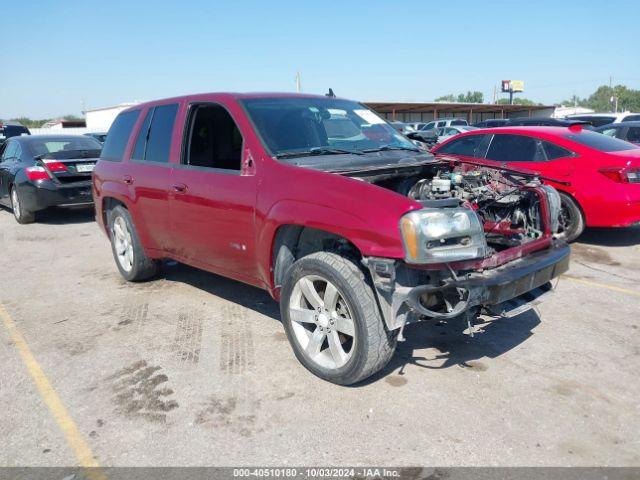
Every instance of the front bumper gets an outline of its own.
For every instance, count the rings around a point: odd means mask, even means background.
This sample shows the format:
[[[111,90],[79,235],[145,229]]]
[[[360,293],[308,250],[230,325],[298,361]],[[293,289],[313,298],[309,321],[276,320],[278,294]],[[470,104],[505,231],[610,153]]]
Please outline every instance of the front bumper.
[[[386,272],[375,262],[370,259],[366,262],[371,271],[379,300],[388,328],[393,329],[398,328],[407,323],[411,312],[437,319],[453,318],[474,307],[481,306],[503,305],[511,300],[536,296],[534,292],[547,289],[548,282],[569,270],[570,249],[566,242],[555,240],[550,248],[536,252],[496,268],[453,275],[447,274],[443,277],[422,277],[414,271],[395,269]],[[426,294],[433,294],[445,291],[462,292],[463,299],[453,308],[447,311],[433,311],[426,307],[420,299]],[[424,283],[416,284],[421,279]]]
[[[23,206],[26,210],[33,211],[37,211],[56,206],[63,207],[89,206],[93,204],[93,199],[91,189],[91,181],[76,182],[67,184],[57,185],[52,182],[44,181],[37,184],[25,183],[17,186]]]

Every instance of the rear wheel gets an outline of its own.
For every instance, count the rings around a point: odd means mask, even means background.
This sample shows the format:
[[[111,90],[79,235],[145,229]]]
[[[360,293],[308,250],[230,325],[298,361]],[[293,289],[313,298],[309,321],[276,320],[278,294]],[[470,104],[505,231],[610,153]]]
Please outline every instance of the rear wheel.
[[[577,239],[582,233],[585,227],[585,223],[583,215],[578,205],[574,199],[568,195],[560,192],[561,204],[561,209],[559,219],[558,237],[563,239],[568,242],[571,242]]]
[[[108,212],[107,216],[113,253],[116,264],[122,276],[129,281],[140,281],[148,279],[157,274],[159,270],[160,262],[151,258],[147,257],[143,249],[129,212],[121,206],[117,206]]]
[[[374,294],[363,273],[354,263],[337,254],[325,252],[318,252],[299,259],[289,269],[283,286],[280,305],[284,328],[297,358],[306,368],[319,377],[334,383],[348,385],[364,380],[384,367],[393,355],[396,345],[397,331],[388,332],[381,316]]]
[[[33,223],[35,220],[35,212],[32,212],[25,209],[19,195],[17,188],[14,186],[11,190],[11,202],[13,213],[15,218],[18,223],[23,224]]]

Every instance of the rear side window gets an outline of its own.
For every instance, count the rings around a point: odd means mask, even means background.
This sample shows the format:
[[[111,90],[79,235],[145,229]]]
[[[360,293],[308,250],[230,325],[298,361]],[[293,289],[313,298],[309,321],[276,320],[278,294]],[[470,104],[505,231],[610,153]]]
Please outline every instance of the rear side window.
[[[581,133],[575,134],[568,134],[564,137],[575,142],[596,150],[605,152],[622,151],[626,150],[637,149],[637,146],[622,140],[597,133],[583,130]]]
[[[640,115],[628,115],[622,119],[622,122],[636,121],[640,120]]]
[[[168,162],[173,128],[178,107],[178,104],[160,106],[155,108],[149,131],[145,155],[145,160],[164,163]]]
[[[438,150],[437,153],[442,153],[467,156],[474,157],[478,157],[477,151],[481,142],[487,135],[473,135],[459,138],[448,143]]]
[[[530,137],[519,135],[508,135],[496,134],[493,139],[487,153],[486,158],[491,160],[505,162],[532,161],[541,161],[545,160],[545,154],[541,143],[536,139]]]
[[[2,161],[7,161],[16,157],[17,147],[17,142],[10,142],[5,148],[5,149],[2,156]]]
[[[115,161],[121,161],[129,138],[134,125],[138,118],[141,110],[134,110],[119,114],[110,128],[106,139],[102,149],[100,158]]]
[[[450,122],[451,127],[452,126],[465,126],[467,125],[467,121],[463,120],[454,120]]]

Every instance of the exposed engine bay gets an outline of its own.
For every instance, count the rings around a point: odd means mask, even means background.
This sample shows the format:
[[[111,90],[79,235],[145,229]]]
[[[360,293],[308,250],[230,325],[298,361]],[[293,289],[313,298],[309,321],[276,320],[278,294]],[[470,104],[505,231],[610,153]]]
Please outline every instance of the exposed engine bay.
[[[484,229],[487,244],[494,252],[523,244],[541,237],[544,228],[541,216],[540,198],[537,192],[532,188],[540,184],[538,180],[531,176],[512,171],[458,162],[452,163],[444,161],[416,168],[412,167],[393,171],[361,172],[348,175],[389,189],[422,203],[425,208],[471,208],[479,217]]]

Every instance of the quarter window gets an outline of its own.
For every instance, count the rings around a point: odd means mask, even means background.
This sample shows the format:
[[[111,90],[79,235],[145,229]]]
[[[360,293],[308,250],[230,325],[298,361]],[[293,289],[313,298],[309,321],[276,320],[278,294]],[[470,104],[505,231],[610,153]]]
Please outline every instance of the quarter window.
[[[106,139],[102,149],[100,158],[110,160],[121,161],[133,127],[139,116],[141,110],[134,110],[119,114],[110,128]]]
[[[574,154],[570,151],[552,143],[544,141],[540,141],[544,146],[545,151],[547,160],[553,160],[559,158],[568,157]]]
[[[183,163],[193,166],[234,171],[241,171],[241,162],[243,139],[239,130],[233,119],[226,109],[220,105],[207,104],[195,106],[192,110],[189,125],[189,139]]]

